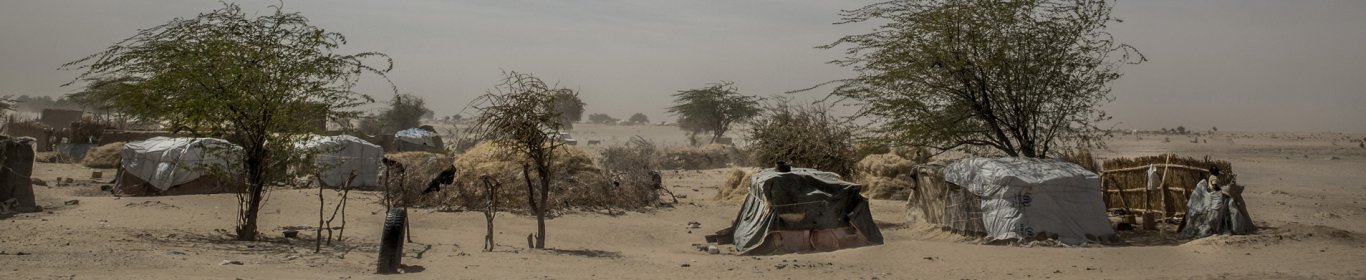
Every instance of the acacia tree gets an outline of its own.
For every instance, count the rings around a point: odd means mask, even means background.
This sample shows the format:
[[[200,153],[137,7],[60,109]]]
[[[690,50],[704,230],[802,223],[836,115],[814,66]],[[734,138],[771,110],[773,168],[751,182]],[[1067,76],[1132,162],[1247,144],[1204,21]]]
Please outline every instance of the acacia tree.
[[[642,113],[635,113],[629,117],[625,124],[632,125],[649,124],[649,120],[647,116]]]
[[[1110,118],[1098,106],[1111,100],[1110,83],[1121,76],[1116,70],[1121,64],[1142,62],[1146,59],[1130,45],[1117,43],[1106,30],[1107,25],[1118,20],[1110,16],[1113,0],[913,0],[883,2],[841,12],[842,24],[886,20],[871,33],[846,36],[821,48],[847,47],[847,58],[831,62],[857,71],[855,78],[830,82],[838,85],[831,95],[864,103],[859,115],[881,123],[877,132],[894,141],[943,149],[994,150],[1010,156],[1046,157],[1059,146],[1094,147],[1104,145],[1099,141],[1107,132],[1095,124]]]
[[[678,125],[689,134],[689,138],[693,145],[698,144],[695,136],[708,132],[712,133],[710,143],[715,143],[736,123],[745,121],[758,115],[760,111],[759,97],[742,95],[737,91],[732,82],[723,81],[711,84],[703,88],[684,90],[672,95],[675,97],[674,106],[668,108],[669,112],[678,116]]]
[[[94,97],[130,115],[159,123],[177,132],[224,138],[242,147],[239,166],[246,191],[238,195],[240,204],[236,232],[238,240],[257,240],[257,217],[262,205],[267,185],[281,182],[290,177],[282,167],[305,162],[307,151],[296,150],[293,143],[321,129],[313,122],[299,120],[335,119],[355,116],[358,112],[349,110],[374,99],[351,90],[362,74],[369,73],[383,78],[392,67],[392,60],[382,53],[335,54],[346,41],[342,34],[325,31],[309,24],[304,16],[272,5],[273,13],[251,17],[236,5],[225,3],[224,7],[190,18],[177,18],[165,24],[142,30],[98,53],[63,65],[63,69],[82,71],[69,85],[83,79],[101,76],[121,76],[133,78],[127,84],[131,89],[98,93]],[[376,66],[365,62],[370,59],[384,61]]]
[[[549,202],[551,179],[554,174],[553,155],[564,145],[556,138],[563,129],[563,117],[557,101],[567,96],[577,101],[577,94],[573,90],[550,86],[531,74],[505,71],[503,82],[474,101],[472,105],[478,112],[469,131],[477,139],[485,139],[529,159],[529,164],[523,164],[523,176],[527,188],[529,209],[537,216],[537,231],[534,248],[545,248],[545,220]],[[533,183],[533,170],[537,182]]]
[[[82,91],[77,92],[66,95],[66,98],[79,105],[84,108],[83,109],[96,112],[97,117],[106,120],[117,123],[122,127],[126,127],[128,123],[127,114],[123,113],[117,106],[108,100],[103,99],[112,96],[118,96],[120,91],[127,91],[136,89],[131,84],[139,80],[133,77],[119,76],[121,77],[97,77],[85,79],[86,85]]]
[[[617,124],[620,120],[609,115],[599,113],[597,114],[590,114],[588,117],[590,123],[597,124],[602,124],[613,125]]]
[[[582,119],[586,104],[578,97],[577,93],[571,90],[566,90],[553,93],[554,98],[552,103],[554,109],[558,114],[557,120],[562,128],[570,131],[573,127],[573,123],[578,122]]]
[[[425,106],[425,100],[417,96],[409,94],[397,94],[389,101],[389,108],[382,112],[379,117],[380,122],[383,123],[384,134],[392,134],[400,130],[418,127],[421,123],[423,116],[433,112]]]

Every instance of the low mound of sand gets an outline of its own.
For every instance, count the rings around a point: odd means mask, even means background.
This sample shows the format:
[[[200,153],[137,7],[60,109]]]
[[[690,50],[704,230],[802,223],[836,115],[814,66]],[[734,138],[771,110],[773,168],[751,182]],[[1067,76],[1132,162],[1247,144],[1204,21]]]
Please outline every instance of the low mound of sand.
[[[121,154],[125,143],[123,142],[116,142],[97,147],[88,151],[81,164],[87,167],[94,168],[117,168],[120,163]]]
[[[1293,222],[1279,227],[1262,228],[1254,234],[1248,235],[1214,235],[1194,240],[1180,246],[1203,247],[1262,247],[1286,243],[1315,242],[1323,242],[1358,248],[1366,247],[1366,237],[1359,233],[1321,225],[1308,225]]]

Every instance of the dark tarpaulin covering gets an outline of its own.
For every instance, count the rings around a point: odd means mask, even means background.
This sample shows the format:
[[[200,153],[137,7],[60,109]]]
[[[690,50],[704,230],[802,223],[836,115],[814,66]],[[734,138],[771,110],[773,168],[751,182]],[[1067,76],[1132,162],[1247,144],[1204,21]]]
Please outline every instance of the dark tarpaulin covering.
[[[33,212],[41,210],[36,203],[35,197],[31,182],[33,168],[34,154],[30,141],[19,139],[4,139],[0,136],[0,176],[0,203],[5,203],[13,199],[13,210],[19,212]]]
[[[777,172],[770,168],[754,173],[746,199],[732,225],[733,231],[731,235],[737,251],[743,254],[765,254],[780,251],[782,246],[772,244],[765,246],[771,232],[780,231],[790,234],[805,231],[814,235],[834,229],[853,229],[848,231],[861,237],[855,246],[882,244],[883,238],[872,217],[866,199],[859,194],[861,186],[840,180],[835,174],[811,169],[795,168],[790,172]],[[848,242],[836,242],[835,249],[850,247]],[[816,251],[822,251],[822,246],[813,240],[813,246]],[[779,215],[789,217],[783,220]]]

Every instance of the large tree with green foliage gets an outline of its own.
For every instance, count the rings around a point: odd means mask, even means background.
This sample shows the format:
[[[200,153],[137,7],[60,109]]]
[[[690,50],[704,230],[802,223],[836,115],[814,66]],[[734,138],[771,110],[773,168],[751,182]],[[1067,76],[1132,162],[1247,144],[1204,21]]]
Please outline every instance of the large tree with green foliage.
[[[420,126],[422,117],[433,112],[425,106],[425,100],[417,96],[409,94],[397,94],[389,101],[389,107],[382,112],[379,117],[384,129],[383,133],[391,135],[400,130],[414,128]]]
[[[596,124],[600,124],[613,125],[617,124],[620,120],[609,115],[600,113],[594,114],[589,114],[588,119],[590,123]]]
[[[683,90],[673,95],[675,98],[674,105],[667,110],[678,117],[678,125],[689,134],[689,138],[693,145],[698,145],[695,135],[711,132],[711,143],[717,142],[734,124],[745,121],[758,115],[761,110],[758,97],[740,94],[732,82],[723,81],[695,89]]]
[[[306,152],[294,149],[294,143],[321,129],[314,120],[354,117],[358,112],[351,109],[374,100],[352,90],[360,76],[367,73],[383,78],[392,66],[392,61],[383,53],[336,54],[346,41],[342,34],[326,31],[310,24],[304,16],[272,5],[273,11],[257,16],[244,12],[234,3],[190,18],[176,18],[165,24],[142,30],[96,54],[64,64],[62,68],[83,71],[72,83],[93,77],[108,76],[129,77],[127,90],[109,91],[91,96],[136,117],[161,124],[175,131],[224,138],[242,147],[240,170],[247,191],[239,195],[240,208],[236,231],[238,240],[257,240],[257,220],[267,185],[279,183],[291,177],[283,167],[302,162]],[[366,62],[378,58],[378,65]]]
[[[631,115],[625,123],[627,125],[640,125],[649,124],[650,122],[647,116],[642,113],[636,113]]]
[[[478,112],[469,131],[477,139],[486,139],[506,148],[511,152],[529,159],[529,164],[523,166],[523,175],[528,191],[528,204],[537,217],[537,231],[534,248],[545,248],[545,220],[549,204],[551,179],[554,175],[553,158],[563,144],[558,138],[565,125],[561,100],[578,100],[577,94],[573,90],[551,86],[531,74],[512,72],[506,72],[502,83],[475,100],[472,105]],[[533,183],[530,172],[534,172],[537,182]]]
[[[572,130],[574,123],[582,120],[586,104],[579,97],[575,91],[569,90],[554,92],[553,107],[558,114],[558,121],[561,127],[567,130]]]
[[[870,33],[846,36],[822,48],[847,48],[847,58],[831,62],[857,71],[855,78],[831,82],[838,85],[831,95],[862,102],[861,115],[876,121],[881,135],[900,143],[946,149],[963,148],[979,151],[995,151],[1010,156],[1047,157],[1061,146],[1097,147],[1106,130],[1097,128],[1097,123],[1109,119],[1099,106],[1112,100],[1110,83],[1121,76],[1116,70],[1121,64],[1142,62],[1145,58],[1129,45],[1117,43],[1106,30],[1108,24],[1119,21],[1111,16],[1113,0],[911,0],[882,2],[843,12],[841,24],[875,21],[884,23]]]

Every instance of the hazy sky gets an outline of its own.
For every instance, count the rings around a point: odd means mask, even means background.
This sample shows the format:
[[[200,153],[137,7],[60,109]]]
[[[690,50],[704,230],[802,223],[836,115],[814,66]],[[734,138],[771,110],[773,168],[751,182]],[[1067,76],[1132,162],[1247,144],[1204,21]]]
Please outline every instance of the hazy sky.
[[[605,113],[620,118],[643,111],[655,121],[673,119],[663,114],[674,92],[722,80],[734,81],[743,93],[768,96],[852,75],[851,71],[823,63],[841,56],[838,51],[813,49],[842,35],[872,30],[872,24],[833,26],[838,10],[856,8],[872,1],[416,1],[287,1],[285,9],[304,13],[316,25],[348,36],[347,52],[374,50],[392,55],[396,69],[389,75],[402,92],[423,96],[440,115],[458,113],[473,98],[498,83],[501,69],[527,72],[581,91],[588,113]],[[1366,1],[1143,1],[1121,1],[1114,14],[1125,21],[1110,28],[1118,39],[1138,47],[1152,61],[1120,70],[1126,75],[1114,84],[1115,102],[1105,105],[1120,127],[1146,129],[1184,125],[1188,128],[1254,131],[1366,131],[1366,34]],[[5,0],[0,3],[0,94],[61,95],[78,89],[58,87],[79,73],[55,69],[61,64],[88,55],[148,27],[220,7],[218,0]],[[383,100],[388,98],[387,86],[370,80],[361,89]],[[263,12],[276,1],[239,0],[245,10]]]

